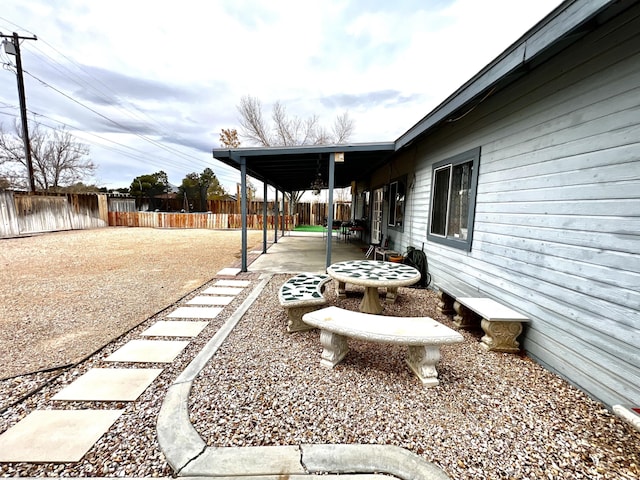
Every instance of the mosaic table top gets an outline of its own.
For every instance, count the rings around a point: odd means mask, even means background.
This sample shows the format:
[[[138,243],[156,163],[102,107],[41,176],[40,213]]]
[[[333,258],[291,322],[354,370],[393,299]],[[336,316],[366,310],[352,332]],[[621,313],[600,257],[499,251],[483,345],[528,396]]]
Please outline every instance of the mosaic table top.
[[[372,260],[353,260],[333,264],[327,268],[327,273],[336,280],[343,282],[366,286],[379,286],[394,287],[410,285],[419,281],[421,277],[420,271],[410,266],[398,263]]]

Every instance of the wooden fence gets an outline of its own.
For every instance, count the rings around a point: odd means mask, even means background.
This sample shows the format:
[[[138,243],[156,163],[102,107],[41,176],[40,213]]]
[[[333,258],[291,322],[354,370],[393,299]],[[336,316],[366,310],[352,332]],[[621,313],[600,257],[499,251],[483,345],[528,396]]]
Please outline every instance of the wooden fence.
[[[238,214],[188,213],[159,212],[108,212],[108,226],[144,227],[157,228],[182,228],[205,229],[239,229],[242,225],[242,215]],[[263,230],[263,215],[247,215],[247,229]],[[284,230],[293,230],[297,224],[297,216],[279,216],[278,229],[282,229],[282,222],[285,221]],[[267,216],[267,229],[274,230],[274,215]]]
[[[103,194],[58,194],[22,193],[11,191],[0,191],[0,237],[5,238],[52,231],[106,227],[108,220],[107,215],[108,209],[107,196]]]
[[[298,224],[303,225],[323,225],[326,220],[328,211],[328,205],[324,203],[297,202],[294,213],[298,216]],[[210,200],[208,206],[210,212],[215,213],[240,214],[240,203],[232,200],[218,200],[214,201]],[[350,221],[351,211],[351,202],[334,202],[335,210],[335,219],[343,221]],[[261,201],[249,201],[247,205],[247,210],[250,215],[261,215],[263,211],[263,202]],[[267,212],[273,215],[274,207],[274,202],[270,200],[267,204]],[[289,212],[289,203],[285,202],[284,212]],[[279,202],[278,209],[281,209],[281,202]]]
[[[95,228],[110,226],[169,228],[240,229],[242,218],[239,212],[239,201],[209,201],[209,205],[212,213],[146,212],[135,211],[135,202],[134,198],[118,197],[108,197],[104,194],[53,194],[0,191],[0,237],[5,238],[29,234],[63,230]],[[278,229],[281,229],[283,220],[285,230],[292,230],[297,225],[323,225],[326,220],[328,210],[326,204],[301,202],[296,205],[295,215],[279,215]],[[263,201],[250,201],[248,205],[247,228],[261,230],[263,226]],[[345,221],[350,219],[351,206],[349,203],[335,203],[335,219]],[[274,202],[267,202],[267,229],[274,230]],[[285,213],[289,204],[285,202]],[[279,209],[282,202],[278,202]]]

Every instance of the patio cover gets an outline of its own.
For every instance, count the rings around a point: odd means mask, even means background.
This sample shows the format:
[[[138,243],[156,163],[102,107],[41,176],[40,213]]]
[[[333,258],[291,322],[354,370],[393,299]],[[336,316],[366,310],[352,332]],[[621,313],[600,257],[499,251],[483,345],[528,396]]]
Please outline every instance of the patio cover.
[[[246,174],[264,182],[264,195],[266,200],[267,184],[276,188],[276,203],[278,190],[289,193],[295,191],[310,190],[312,182],[320,175],[329,192],[328,201],[329,225],[333,220],[333,188],[342,188],[350,186],[352,182],[367,178],[369,174],[388,160],[395,150],[395,142],[379,143],[283,147],[263,147],[226,149],[222,148],[213,150],[213,157],[222,162],[241,171],[242,237],[242,271],[247,271],[246,195]],[[331,265],[331,242],[328,240],[326,266]],[[266,253],[266,221],[264,231],[263,252]],[[267,215],[265,201],[263,215]],[[277,242],[277,225],[276,223],[275,241]]]
[[[239,148],[235,149],[213,149],[213,157],[232,167],[240,169],[240,157],[246,158],[247,174],[280,190],[286,192],[309,190],[319,171],[328,186],[328,176],[330,153],[344,152],[344,162],[336,162],[334,180],[335,189],[350,186],[352,181],[362,179],[386,161],[395,151],[395,142],[385,143],[372,143],[312,146]]]

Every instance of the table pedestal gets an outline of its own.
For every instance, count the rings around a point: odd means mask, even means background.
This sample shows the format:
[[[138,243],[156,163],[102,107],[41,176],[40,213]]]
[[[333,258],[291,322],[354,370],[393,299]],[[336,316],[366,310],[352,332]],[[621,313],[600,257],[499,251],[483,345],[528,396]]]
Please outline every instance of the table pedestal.
[[[376,314],[380,314],[382,312],[383,308],[380,302],[378,288],[374,287],[367,286],[365,289],[365,293],[360,305],[359,310],[364,313]]]
[[[386,302],[390,304],[394,304],[397,297],[398,290],[398,287],[387,287],[386,296]]]

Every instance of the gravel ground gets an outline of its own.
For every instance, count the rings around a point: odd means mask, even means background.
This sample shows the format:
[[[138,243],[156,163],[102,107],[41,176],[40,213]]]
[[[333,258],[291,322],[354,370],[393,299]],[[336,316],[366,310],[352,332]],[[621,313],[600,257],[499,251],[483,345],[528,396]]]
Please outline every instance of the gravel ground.
[[[442,359],[438,368],[441,385],[425,389],[404,363],[405,347],[350,341],[350,354],[331,371],[319,366],[321,348],[318,331],[286,333],[286,315],[277,303],[277,290],[287,277],[276,275],[197,380],[190,395],[192,424],[210,446],[293,445],[303,443],[356,443],[389,444],[404,447],[443,468],[452,478],[459,479],[633,479],[640,476],[640,434],[608,412],[603,406],[524,356],[482,351],[479,344],[480,332],[463,332],[465,343],[442,347]],[[384,315],[427,315],[451,327],[451,320],[435,311],[437,300],[433,291],[402,288],[396,304],[385,306]],[[356,310],[364,290],[350,285],[347,299],[337,299],[331,285],[326,290],[332,304]]]
[[[292,445],[302,443],[379,443],[403,446],[440,466],[454,479],[532,479],[545,478],[640,479],[640,434],[608,412],[604,407],[526,357],[482,351],[478,332],[463,332],[465,343],[443,347],[439,368],[440,386],[426,390],[404,365],[404,348],[350,341],[351,352],[332,372],[319,366],[320,348],[317,331],[286,334],[286,315],[277,302],[277,289],[288,276],[276,275],[196,381],[190,397],[192,423],[208,445]],[[122,326],[111,334],[121,336],[73,367],[0,380],[0,399],[13,399],[0,408],[0,434],[35,409],[124,408],[125,412],[79,463],[71,464],[0,464],[0,476],[133,476],[144,477],[171,476],[171,471],[157,445],[155,426],[164,392],[221,325],[235,311],[258,280],[255,273],[237,277],[253,281],[171,364],[144,364],[164,371],[136,402],[56,402],[50,397],[92,367],[105,367],[101,360],[158,320],[165,319],[170,310],[158,310],[131,331]],[[384,306],[386,315],[428,315],[451,327],[450,319],[435,313],[436,296],[430,291],[401,288],[397,304]],[[329,303],[355,310],[364,291],[353,286],[347,299],[338,299],[328,285]],[[163,307],[181,305],[215,282],[207,282],[203,285]],[[207,272],[211,279],[218,267]],[[103,307],[106,311],[119,300]],[[23,399],[19,397],[40,388]],[[176,263],[169,268],[183,268]]]
[[[175,302],[214,277],[217,271],[232,264],[241,250],[240,231],[187,230],[114,227],[90,230],[58,232],[24,238],[0,239],[0,324],[2,328],[0,339],[0,380],[75,363],[144,320]],[[261,241],[262,232],[249,232],[249,246]]]

